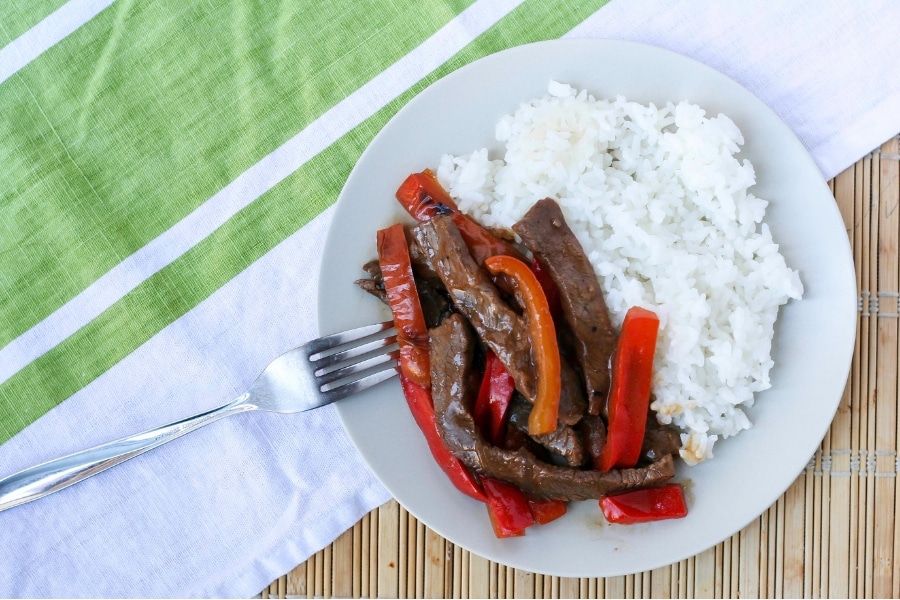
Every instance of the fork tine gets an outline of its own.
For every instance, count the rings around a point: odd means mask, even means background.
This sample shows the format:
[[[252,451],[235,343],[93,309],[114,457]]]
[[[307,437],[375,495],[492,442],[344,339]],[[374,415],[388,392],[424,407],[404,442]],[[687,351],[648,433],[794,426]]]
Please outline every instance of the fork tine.
[[[323,373],[323,370],[333,365],[348,361],[353,358],[357,358],[374,351],[389,347],[395,343],[397,339],[396,334],[385,338],[376,339],[370,342],[318,358],[323,352],[318,352],[310,356],[310,360],[316,369],[316,375]]]
[[[303,348],[319,395],[326,404],[345,398],[396,376],[399,371],[398,361],[399,351],[396,346],[396,334],[392,320],[330,335],[308,342]],[[382,354],[374,354],[381,349]]]
[[[393,321],[386,321],[384,322],[365,326],[325,336],[308,342],[305,346],[306,351],[311,355],[320,352],[373,335],[385,331],[393,326]]]
[[[321,386],[355,375],[397,359],[398,351],[378,355],[325,373],[315,372],[317,382]]]
[[[362,378],[326,391],[321,391],[321,396],[327,400],[327,403],[332,403],[369,388],[377,384],[395,377],[399,372],[399,366],[395,365],[390,368],[378,372],[372,373]]]

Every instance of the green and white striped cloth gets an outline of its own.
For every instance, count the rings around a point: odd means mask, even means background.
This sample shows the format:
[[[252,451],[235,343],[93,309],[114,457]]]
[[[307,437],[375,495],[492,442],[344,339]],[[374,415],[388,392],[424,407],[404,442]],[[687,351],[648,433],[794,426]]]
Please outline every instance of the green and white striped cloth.
[[[891,2],[803,1],[774,8],[765,0],[728,4],[663,0],[551,2],[543,0],[447,0],[340,2],[237,0],[0,0],[0,477],[44,460],[217,406],[240,394],[272,358],[316,335],[316,288],[322,244],[340,188],[363,149],[395,112],[428,84],[466,63],[511,46],[558,37],[606,37],[648,42],[691,56],[730,75],[769,104],[794,129],[829,178],[900,129],[900,69],[894,56],[900,5]],[[0,596],[249,596],[302,561],[389,497],[360,460],[330,408],[294,416],[246,415],[217,424],[40,501],[0,513]]]

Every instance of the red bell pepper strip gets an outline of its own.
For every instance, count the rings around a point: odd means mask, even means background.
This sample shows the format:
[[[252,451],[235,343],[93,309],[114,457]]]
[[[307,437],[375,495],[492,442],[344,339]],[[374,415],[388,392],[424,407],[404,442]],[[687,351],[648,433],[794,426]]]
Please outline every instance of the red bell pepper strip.
[[[377,247],[380,268],[389,305],[392,311],[400,354],[399,364],[402,372],[419,386],[430,388],[430,361],[428,333],[413,275],[406,236],[402,224],[399,223],[377,232]]]
[[[401,385],[410,410],[418,426],[424,435],[433,457],[439,466],[458,490],[479,501],[485,502],[487,498],[483,490],[474,476],[460,460],[448,450],[439,434],[436,423],[432,397],[430,391],[418,385],[401,373],[400,378]]]
[[[449,194],[438,181],[434,172],[428,168],[420,172],[409,175],[397,190],[396,197],[404,207],[416,220],[424,221],[440,214],[444,214],[450,211],[459,212],[458,207]]]
[[[428,169],[409,175],[400,186],[395,195],[398,201],[411,216],[418,221],[425,221],[440,215],[449,215],[456,225],[476,262],[480,264],[489,256],[497,254],[509,254],[515,256],[522,256],[511,245],[495,236],[461,212],[446,190],[441,185],[432,171]]]
[[[522,491],[514,485],[493,478],[485,477],[482,482],[487,499],[486,504],[495,535],[499,538],[514,537],[524,535],[526,529],[535,523],[527,499]]]
[[[687,515],[687,508],[682,488],[679,484],[667,484],[663,486],[635,490],[601,498],[599,502],[602,511],[605,517],[610,523],[631,524],[668,519],[681,518]]]
[[[528,503],[533,517],[536,523],[541,524],[546,524],[561,517],[567,513],[567,504],[564,500],[546,499],[535,499],[529,498]]]
[[[504,255],[498,255],[487,258],[484,265],[492,275],[505,274],[513,279],[525,305],[532,342],[532,350],[537,371],[537,392],[529,419],[528,428],[530,436],[553,432],[557,427],[558,411],[561,387],[560,370],[560,357],[555,328],[546,297],[536,277],[527,265],[518,259]]]
[[[659,324],[659,320],[655,313],[639,307],[631,307],[626,314],[613,360],[610,390],[608,402],[608,422],[607,439],[600,456],[600,471],[606,471],[613,468],[630,468],[636,465],[639,458],[645,431],[651,386],[652,369]]]
[[[501,361],[492,351],[488,350],[487,353],[483,378],[474,408],[474,415],[475,422],[489,442],[498,446],[502,441],[507,412],[515,387],[513,379]]]

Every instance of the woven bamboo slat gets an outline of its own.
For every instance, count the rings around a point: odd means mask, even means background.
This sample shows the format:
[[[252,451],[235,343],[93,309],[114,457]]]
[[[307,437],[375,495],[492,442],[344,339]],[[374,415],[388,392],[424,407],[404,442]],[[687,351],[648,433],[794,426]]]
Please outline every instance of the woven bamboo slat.
[[[308,597],[341,598],[379,597],[526,598],[740,598],[900,597],[900,525],[894,514],[898,496],[898,432],[900,424],[898,372],[900,313],[900,139],[894,137],[829,182],[853,248],[859,296],[858,332],[850,375],[837,413],[829,431],[803,473],[774,505],[739,533],[695,557],[652,571],[614,578],[559,578],[524,572],[479,557],[439,537],[393,501],[371,512],[327,547],[261,591],[262,598]]]

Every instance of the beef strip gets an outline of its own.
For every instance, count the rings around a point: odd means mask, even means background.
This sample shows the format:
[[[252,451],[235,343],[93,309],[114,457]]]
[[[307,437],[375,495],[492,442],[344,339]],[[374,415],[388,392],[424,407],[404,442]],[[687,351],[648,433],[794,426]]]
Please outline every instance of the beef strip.
[[[650,410],[648,414],[646,429],[641,451],[641,460],[647,462],[653,462],[666,455],[678,455],[681,447],[681,443],[680,434],[674,429],[668,426],[660,424],[657,419],[654,411]]]
[[[388,303],[387,296],[384,286],[378,259],[374,259],[364,264],[362,268],[369,275],[370,279],[360,279],[355,281],[356,285],[368,293],[377,298],[386,304]]]
[[[437,426],[445,444],[464,464],[476,471],[515,484],[526,493],[538,498],[569,500],[597,499],[608,494],[665,483],[674,475],[674,461],[669,455],[646,467],[608,471],[604,473],[592,470],[588,471],[556,466],[539,460],[525,448],[513,451],[492,446],[477,432],[471,412],[471,390],[467,383],[471,378],[475,340],[468,323],[459,314],[453,314],[430,333],[432,360],[432,388]]]
[[[527,248],[533,252],[540,263],[545,267],[558,288],[564,317],[572,332],[576,343],[576,353],[584,375],[590,414],[599,414],[603,408],[610,383],[609,364],[616,345],[616,337],[597,277],[589,260],[577,239],[565,221],[559,206],[554,200],[547,198],[537,202],[513,228]]]
[[[412,232],[425,258],[437,272],[456,308],[469,319],[485,344],[495,352],[513,377],[517,388],[532,403],[536,393],[535,370],[531,353],[531,343],[526,320],[507,304],[487,273],[475,262],[452,219],[438,217],[415,227]],[[561,373],[561,393],[558,418],[564,424],[573,425],[579,421],[585,411],[586,404],[579,375],[567,364],[563,363]]]
[[[582,381],[580,376],[572,366],[562,357],[560,368],[561,385],[558,412],[558,419],[560,423],[571,426],[577,424],[585,414],[587,408]]]
[[[426,325],[429,328],[437,326],[447,316],[452,312],[452,306],[445,290],[441,287],[437,287],[429,281],[416,279],[415,282]]]
[[[517,388],[529,401],[533,402],[536,392],[535,370],[531,353],[531,343],[526,320],[507,304],[487,273],[474,260],[453,221],[446,217],[439,217],[415,226],[412,233],[424,257],[436,271],[456,308],[469,319],[485,344],[495,352],[513,377]],[[563,424],[574,425],[580,420],[585,411],[587,403],[584,397],[581,379],[572,367],[563,361],[561,368],[561,391],[558,418]]]
[[[419,244],[410,230],[405,230],[407,234],[410,259],[415,278],[424,280],[435,285],[443,285],[437,273],[431,263],[428,257]]]
[[[436,326],[452,311],[452,305],[442,282],[425,254],[409,230],[405,230],[407,234],[410,259],[418,292],[426,323],[429,328]]]
[[[606,443],[607,431],[606,425],[601,417],[592,415],[586,415],[579,424],[578,428],[582,436],[584,449],[594,467],[599,469],[601,452]]]
[[[531,436],[535,441],[552,453],[560,457],[569,467],[579,467],[583,465],[586,457],[580,435],[569,425],[559,422],[556,430],[550,433]],[[528,420],[532,409],[531,405],[520,396],[514,396],[509,408],[509,424],[519,430],[528,433]]]
[[[540,462],[525,449],[511,453],[489,446],[479,448],[480,467],[485,473],[514,484],[526,493],[536,498],[570,501],[588,500],[626,491],[661,485],[669,481],[675,474],[674,460],[669,454],[648,466],[602,472],[594,470],[582,470],[556,466]]]
[[[365,263],[361,268],[368,274],[370,278],[374,280],[383,286],[383,280],[379,260],[376,258]]]
[[[437,217],[417,225],[413,230],[414,237],[441,279],[456,309],[467,318],[485,344],[497,355],[512,377],[518,390],[533,402],[536,394],[535,370],[531,354],[531,341],[528,331],[526,320],[508,306],[486,272],[473,259],[455,224],[448,217]]]
[[[433,327],[437,325],[452,311],[452,307],[443,285],[437,277],[432,278],[421,276],[415,260],[413,260],[414,279],[425,321],[427,327]],[[371,279],[361,279],[354,281],[360,288],[386,304],[389,304],[378,260],[376,259],[363,264],[363,269],[369,275]]]
[[[383,286],[379,284],[376,280],[370,279],[360,279],[355,281],[355,284],[363,290],[388,305],[388,300],[386,292]]]

